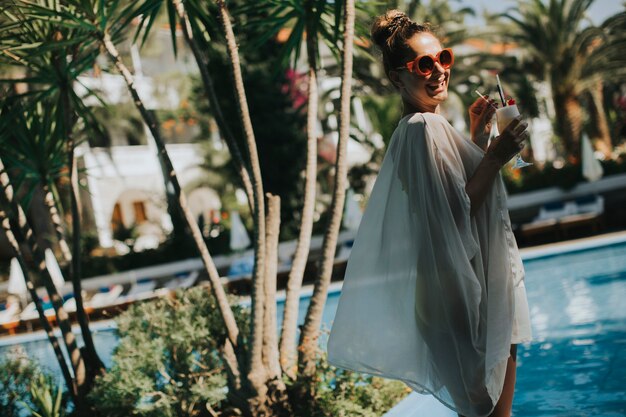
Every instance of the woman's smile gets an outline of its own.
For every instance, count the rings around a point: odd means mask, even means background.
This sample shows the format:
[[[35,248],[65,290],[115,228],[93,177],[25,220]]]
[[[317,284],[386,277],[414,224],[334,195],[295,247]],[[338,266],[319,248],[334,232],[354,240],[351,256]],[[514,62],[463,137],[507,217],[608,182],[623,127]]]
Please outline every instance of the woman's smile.
[[[426,90],[428,91],[429,95],[434,96],[447,90],[448,78],[444,73],[441,76],[434,80],[432,80],[426,83]]]

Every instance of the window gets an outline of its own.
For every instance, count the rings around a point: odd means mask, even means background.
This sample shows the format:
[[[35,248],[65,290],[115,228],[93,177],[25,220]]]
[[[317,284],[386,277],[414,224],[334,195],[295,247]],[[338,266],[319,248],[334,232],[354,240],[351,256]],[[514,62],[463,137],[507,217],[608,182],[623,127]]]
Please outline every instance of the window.
[[[145,207],[145,205],[143,201],[136,201],[132,203],[134,204],[133,205],[135,217],[135,223],[138,224],[145,222],[147,219]]]
[[[120,204],[116,203],[113,209],[113,212],[111,220],[111,227],[113,231],[117,230],[121,227],[123,227],[123,218]]]

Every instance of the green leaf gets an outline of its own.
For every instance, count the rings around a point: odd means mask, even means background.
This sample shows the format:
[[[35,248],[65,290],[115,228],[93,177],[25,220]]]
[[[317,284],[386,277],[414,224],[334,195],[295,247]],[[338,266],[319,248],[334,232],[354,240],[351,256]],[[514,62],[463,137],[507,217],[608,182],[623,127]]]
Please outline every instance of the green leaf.
[[[167,4],[167,8],[169,23],[172,45],[174,56],[177,57],[177,52],[176,31],[177,13],[172,0],[166,0]]]

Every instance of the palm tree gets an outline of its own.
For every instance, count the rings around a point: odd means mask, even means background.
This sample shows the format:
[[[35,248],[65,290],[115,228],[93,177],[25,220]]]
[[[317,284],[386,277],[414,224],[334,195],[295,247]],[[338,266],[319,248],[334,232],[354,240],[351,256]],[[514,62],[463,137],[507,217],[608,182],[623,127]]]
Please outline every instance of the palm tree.
[[[30,256],[34,259],[56,314],[57,320],[61,329],[64,343],[69,356],[75,378],[68,377],[69,373],[63,356],[58,354],[59,349],[58,342],[54,336],[49,325],[43,324],[55,352],[65,378],[68,390],[76,402],[77,407],[81,408],[86,388],[87,378],[85,364],[81,351],[78,347],[75,336],[72,332],[68,314],[64,309],[62,299],[54,285],[46,264],[44,249],[38,244],[22,208],[15,199],[14,192],[4,165],[0,159],[0,209],[2,213],[3,228],[15,252],[22,264],[23,271],[28,275],[23,264],[23,250],[28,250]],[[43,309],[38,303],[39,299],[30,279],[27,280],[27,287],[33,287],[30,291],[37,308],[41,322],[48,322]]]
[[[59,135],[50,134],[54,131],[54,107],[40,103],[24,105],[20,100],[7,103],[4,115],[4,121],[11,121],[11,129],[3,129],[0,138],[0,145],[6,150],[4,156],[8,172],[14,171],[17,175],[13,177],[16,190],[24,189],[25,193],[23,200],[25,207],[30,202],[38,186],[44,191],[44,202],[54,229],[58,245],[65,261],[70,262],[72,258],[69,246],[66,239],[65,226],[60,213],[60,207],[57,203],[59,193],[57,182],[65,176],[66,159],[65,142],[64,138]]]
[[[232,27],[231,18],[224,0],[217,0],[218,12],[226,40],[228,53],[231,61],[231,75],[234,80],[235,95],[248,149],[250,166],[252,177],[255,205],[254,210],[255,246],[252,295],[252,321],[250,339],[250,349],[247,364],[247,378],[257,398],[264,399],[267,392],[267,373],[263,366],[262,354],[265,306],[267,301],[264,297],[266,257],[265,206],[262,181],[254,134],[249,114],[243,82],[236,40]],[[251,407],[254,411],[263,409],[264,404],[253,403]]]
[[[547,4],[540,0],[525,0],[515,9],[501,15],[511,25],[503,25],[500,30],[502,37],[518,44],[524,50],[527,65],[539,69],[539,78],[549,81],[556,114],[555,124],[569,158],[574,162],[580,160],[580,136],[583,126],[584,110],[581,100],[586,92],[593,92],[598,99],[599,86],[602,82],[623,80],[626,64],[626,58],[622,52],[624,43],[624,11],[597,27],[592,25],[584,26],[587,11],[594,0],[552,0]],[[598,100],[593,99],[596,114],[605,112]],[[599,126],[597,130],[606,135],[609,127]],[[606,118],[596,117],[597,123],[606,124]],[[610,143],[610,137],[601,139],[606,143]]]
[[[127,21],[117,2],[69,0],[59,7],[54,8],[23,2],[22,6],[30,15],[47,22],[54,22],[63,27],[84,29],[83,48],[103,49],[124,79],[135,105],[153,135],[158,151],[158,155],[165,168],[178,203],[178,208],[183,215],[191,232],[211,282],[211,289],[218,303],[218,307],[226,329],[227,337],[222,348],[222,353],[230,383],[233,388],[229,395],[234,403],[241,405],[244,410],[263,408],[266,391],[264,369],[261,358],[263,339],[264,312],[265,236],[265,220],[263,195],[257,156],[251,126],[247,123],[248,145],[253,176],[253,187],[255,202],[256,255],[254,276],[255,286],[253,297],[253,333],[251,339],[251,353],[246,357],[246,351],[217,270],[204,241],[196,220],[188,207],[185,195],[182,191],[159,129],[159,124],[154,113],[147,110],[134,84],[134,77],[123,61],[116,46],[123,38]],[[226,8],[222,3],[220,8],[226,31],[229,35],[229,48],[232,56],[236,58],[236,47]],[[240,73],[237,75],[238,63],[235,58],[234,72],[240,83]],[[244,99],[241,108],[248,121]],[[245,97],[245,93],[240,89],[238,97]],[[248,371],[244,376],[241,371]]]
[[[233,159],[236,168],[240,175],[243,186],[247,196],[251,211],[255,211],[255,203],[253,186],[250,177],[250,168],[244,159],[231,131],[226,123],[225,118],[221,110],[215,91],[213,80],[208,70],[207,63],[207,58],[203,51],[207,46],[206,38],[202,38],[205,42],[201,43],[197,41],[200,30],[196,29],[196,35],[193,34],[194,27],[198,28],[197,24],[191,25],[198,19],[203,20],[208,23],[210,14],[203,13],[197,8],[192,9],[194,12],[191,18],[185,8],[184,3],[180,0],[172,0],[182,25],[184,36],[193,53],[199,68],[205,92],[215,115],[217,124],[222,132]]]
[[[602,39],[594,44],[588,61],[596,63],[583,69],[584,82],[587,89],[589,111],[592,124],[591,137],[596,139],[600,149],[606,157],[610,157],[613,149],[613,145],[604,104],[604,86],[622,82],[626,79],[625,60],[622,51],[626,43],[626,12],[621,12],[605,20],[600,27],[603,33]]]
[[[72,87],[78,76],[94,64],[98,51],[87,48],[80,48],[80,37],[86,38],[77,25],[62,28],[51,21],[39,20],[29,15],[21,2],[14,2],[0,10],[3,17],[0,40],[1,59],[4,63],[23,68],[26,75],[20,79],[4,80],[14,83],[26,83],[30,86],[28,92],[14,95],[10,100],[21,100],[23,104],[42,102],[55,111],[51,113],[54,123],[41,122],[38,126],[50,129],[44,132],[29,132],[33,135],[42,134],[50,144],[56,144],[59,151],[64,145],[69,168],[74,165],[74,128],[79,119],[87,126],[93,126],[93,118]],[[95,349],[89,326],[88,318],[83,307],[80,271],[80,214],[78,210],[78,186],[75,169],[68,169],[71,186],[70,198],[72,205],[73,240],[71,257],[70,276],[76,300],[78,320],[85,345],[82,353],[78,348],[67,319],[67,314],[61,307],[58,295],[48,276],[45,266],[41,266],[45,285],[55,305],[55,309],[73,367],[79,400],[77,406],[82,406],[82,396],[88,392],[96,375],[105,369]],[[41,249],[32,234],[27,234],[29,228],[25,220],[18,225],[22,228],[13,232],[17,239],[31,245],[32,252],[39,258]],[[31,8],[48,7],[52,10],[59,10],[61,6],[57,1],[38,0],[27,4]],[[18,217],[17,202],[10,199],[13,214]]]
[[[322,40],[334,50],[338,36],[338,26],[332,27],[335,17],[340,15],[336,9],[342,5],[338,2],[331,3],[326,0],[309,0],[297,5],[292,3],[269,0],[242,8],[238,12],[258,16],[249,19],[249,26],[260,26],[260,33],[256,41],[247,46],[251,49],[255,49],[271,38],[275,37],[281,29],[291,27],[291,31],[279,58],[280,65],[276,69],[284,69],[292,60],[294,68],[298,59],[302,42],[306,42],[308,70],[307,87],[307,158],[305,172],[305,181],[303,205],[298,240],[287,283],[283,322],[280,340],[280,364],[283,372],[292,379],[296,379],[295,364],[297,358],[295,344],[299,305],[299,294],[309,253],[316,197],[317,155],[317,141],[316,126],[318,122],[318,89],[319,55],[318,44]]]
[[[339,136],[336,162],[335,167],[335,178],[330,212],[331,216],[322,244],[322,256],[320,262],[319,275],[315,282],[313,292],[305,318],[305,322],[300,337],[298,369],[302,375],[309,379],[314,373],[318,348],[318,338],[323,310],[325,304],[332,271],[334,258],[345,198],[345,191],[347,179],[347,168],[346,159],[347,141],[349,137],[353,58],[355,15],[355,5],[353,0],[345,0],[344,7],[342,50],[342,61],[343,67],[341,87],[341,103],[339,117]]]
[[[4,233],[7,237],[25,277],[27,289],[35,305],[40,321],[46,333],[48,340],[51,344],[69,393],[72,399],[77,402],[77,388],[75,384],[57,338],[50,323],[47,319],[45,315],[42,302],[37,293],[31,277],[19,244],[14,235],[11,228],[10,220],[7,216],[8,206],[8,202],[4,197],[4,188],[0,196],[0,221]]]
[[[205,93],[218,126],[232,156],[232,160],[247,196],[251,211],[254,211],[254,199],[249,167],[241,152],[232,132],[227,124],[216,93],[213,77],[208,70],[208,57],[207,52],[212,48],[211,39],[219,35],[215,30],[218,25],[213,16],[216,12],[212,3],[208,2],[173,0],[144,0],[131,4],[120,14],[127,22],[138,17],[140,21],[135,36],[135,41],[142,35],[142,46],[151,32],[155,21],[159,18],[162,8],[166,11],[172,38],[172,45],[175,55],[177,51],[176,36],[177,23],[179,23],[184,37],[197,63]]]

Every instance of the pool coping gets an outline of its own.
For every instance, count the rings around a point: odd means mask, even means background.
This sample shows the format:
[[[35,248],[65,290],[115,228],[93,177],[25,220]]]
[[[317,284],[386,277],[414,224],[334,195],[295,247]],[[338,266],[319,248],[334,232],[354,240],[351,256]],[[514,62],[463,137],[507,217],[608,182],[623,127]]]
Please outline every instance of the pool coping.
[[[626,242],[626,231],[619,231],[590,237],[571,240],[519,249],[522,260],[528,260],[535,259],[557,255],[566,252],[573,252],[612,245]]]
[[[29,333],[0,337],[0,348],[8,346],[17,345],[23,343],[30,343],[30,342],[47,340],[47,335],[45,330],[39,330]],[[92,332],[105,331],[117,328],[115,321],[112,319],[105,320],[90,322],[89,326]],[[81,334],[80,326],[77,324],[72,324],[72,332],[75,334]],[[62,336],[60,328],[56,327],[53,331],[55,337],[59,338]]]

